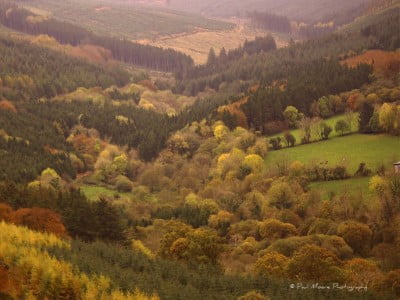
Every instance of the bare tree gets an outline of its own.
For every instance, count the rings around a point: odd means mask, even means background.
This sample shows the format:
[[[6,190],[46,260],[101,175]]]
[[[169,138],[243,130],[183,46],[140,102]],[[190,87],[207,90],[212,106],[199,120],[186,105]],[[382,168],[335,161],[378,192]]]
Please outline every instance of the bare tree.
[[[315,117],[311,119],[310,128],[311,134],[311,138],[317,139],[322,139],[322,137],[320,137],[320,127],[323,120],[322,119],[318,117]]]
[[[349,128],[350,134],[352,131],[352,127],[353,123],[357,120],[357,114],[351,110],[349,109],[348,109],[345,114],[345,118],[346,122],[349,124]]]
[[[301,129],[302,133],[302,138],[301,143],[305,144],[310,143],[311,139],[311,118],[307,117],[302,118],[299,123],[299,128]]]

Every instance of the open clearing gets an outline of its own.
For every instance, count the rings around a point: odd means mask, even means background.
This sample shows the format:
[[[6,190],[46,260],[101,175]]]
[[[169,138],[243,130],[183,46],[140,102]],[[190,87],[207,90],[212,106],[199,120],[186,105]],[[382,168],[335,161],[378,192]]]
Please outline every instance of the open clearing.
[[[82,192],[88,199],[92,201],[96,201],[99,200],[99,197],[114,198],[115,198],[115,196],[123,198],[125,197],[129,197],[130,193],[119,193],[118,191],[109,189],[105,187],[93,185],[82,185],[80,188]]]
[[[400,138],[396,136],[353,134],[348,136],[332,138],[326,141],[322,141],[305,145],[269,152],[266,159],[266,164],[272,166],[277,161],[283,158],[293,161],[297,160],[304,163],[316,163],[327,162],[331,167],[339,164],[346,166],[350,174],[354,174],[360,163],[365,162],[368,168],[373,170],[381,164],[385,164],[388,167],[392,167],[391,164],[396,161],[400,160]]]
[[[238,24],[234,29],[221,31],[202,31],[174,36],[167,37],[163,37],[153,40],[142,40],[138,42],[164,48],[171,48],[182,52],[192,57],[196,64],[202,64],[206,62],[210,48],[215,48],[217,55],[223,47],[227,50],[238,48],[241,45],[247,40],[253,40],[257,37],[265,36],[267,32],[263,31],[253,30],[242,25]],[[287,45],[287,41],[281,37],[275,34],[273,34],[278,47],[283,47]]]
[[[374,71],[379,74],[385,74],[388,72],[398,72],[400,64],[400,51],[391,51],[393,52],[378,50],[369,50],[360,55],[355,56],[342,61],[350,66],[354,67],[362,63],[369,64],[373,65]]]
[[[20,3],[38,14],[52,17],[79,25],[100,34],[117,36],[129,39],[152,39],[161,36],[184,33],[190,33],[195,32],[200,29],[207,30],[228,30],[233,28],[233,24],[221,21],[206,18],[202,16],[189,13],[179,12],[162,8],[154,8],[134,5],[128,2],[97,1],[93,0],[82,1],[76,0],[38,0]]]
[[[320,182],[315,182],[309,185],[311,190],[316,190],[322,193],[326,199],[331,195],[335,195],[343,193],[354,195],[363,195],[366,199],[374,195],[369,189],[369,185],[370,177],[363,177],[361,178],[353,178],[345,180],[340,180]]]
[[[236,48],[243,44],[245,40],[252,40],[259,36],[264,36],[267,32],[248,28],[244,20],[235,18],[220,20],[212,19],[199,15],[171,10],[159,7],[140,6],[127,2],[118,2],[89,0],[84,2],[77,0],[66,0],[62,1],[52,0],[37,0],[20,3],[40,16],[52,17],[84,27],[99,34],[115,36],[132,40],[143,44],[147,44],[164,48],[171,48],[182,52],[192,57],[197,65],[206,62],[209,51],[212,46],[218,53],[223,46],[227,50]],[[287,40],[279,35],[273,35],[279,48],[287,45]]]

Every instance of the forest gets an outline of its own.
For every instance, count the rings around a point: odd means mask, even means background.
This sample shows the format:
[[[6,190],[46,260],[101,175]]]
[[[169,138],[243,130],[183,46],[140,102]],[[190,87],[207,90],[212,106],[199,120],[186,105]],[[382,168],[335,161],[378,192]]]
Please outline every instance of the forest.
[[[42,18],[26,9],[18,7],[15,3],[2,0],[0,3],[0,23],[7,27],[23,32],[35,35],[44,34],[53,37],[59,42],[63,44],[79,45],[80,44],[91,44],[103,47],[111,51],[113,58],[127,63],[167,72],[177,72],[182,71],[193,65],[193,60],[188,56],[171,49],[163,49],[156,47],[144,45],[127,40],[109,36],[101,36],[96,34],[76,25],[50,18]]]
[[[183,91],[190,93],[196,94],[208,87],[218,89],[222,83],[230,84],[233,89],[238,81],[248,81],[256,84],[259,80],[265,84],[269,84],[278,78],[287,76],[295,71],[290,67],[296,68],[296,65],[320,60],[329,57],[339,57],[344,58],[353,52],[357,53],[365,49],[379,49],[394,50],[398,48],[400,43],[397,33],[398,6],[384,11],[369,24],[368,23],[361,28],[349,26],[345,31],[340,34],[335,33],[316,39],[312,39],[302,43],[298,43],[275,51],[263,52],[253,55],[243,57],[231,63],[228,67],[220,69],[210,68],[203,69],[201,74],[194,72],[188,71],[182,81],[178,82],[175,88],[179,92]]]
[[[0,33],[0,299],[132,299],[136,300],[179,299],[283,300],[290,299],[372,299],[395,300],[400,296],[400,174],[396,168],[400,158],[400,39],[396,23],[400,9],[396,5],[365,16],[333,32],[304,41],[291,41],[287,47],[279,48],[272,34],[257,38],[229,51],[210,48],[206,64],[195,66],[192,59],[174,50],[164,50],[94,33],[75,24],[37,14],[6,2],[0,2],[0,23],[13,30]],[[109,50],[113,60],[98,62],[71,55],[64,45],[94,44]],[[271,14],[272,24],[264,21],[264,13],[254,13],[259,26],[287,27],[287,19]]]

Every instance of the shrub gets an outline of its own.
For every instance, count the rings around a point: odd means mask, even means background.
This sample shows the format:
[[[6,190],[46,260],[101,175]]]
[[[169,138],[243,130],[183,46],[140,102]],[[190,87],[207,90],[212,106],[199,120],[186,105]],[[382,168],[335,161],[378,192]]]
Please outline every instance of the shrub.
[[[256,261],[255,268],[255,272],[259,275],[269,278],[285,278],[286,274],[286,269],[289,262],[289,259],[285,256],[277,252],[268,252],[263,256]]]
[[[261,238],[267,238],[265,239],[273,240],[285,238],[291,236],[297,235],[297,230],[294,225],[288,223],[284,223],[278,220],[274,219],[267,219],[260,224],[260,228],[259,230]]]
[[[37,231],[43,232],[47,232],[52,233],[58,236],[63,237],[67,236],[67,232],[61,220],[60,215],[53,211],[49,209],[41,208],[33,207],[35,208],[23,208],[19,209],[11,214],[10,218],[11,222],[17,225],[21,225]]]
[[[354,176],[359,176],[364,177],[371,176],[369,175],[373,172],[368,168],[366,167],[366,163],[362,162],[359,166]]]
[[[342,264],[340,260],[333,253],[326,249],[313,245],[306,245],[297,251],[289,262],[287,269],[288,274],[290,278],[298,280],[322,282],[337,282],[341,283],[345,281],[345,275],[342,269],[340,268]]]
[[[348,273],[347,278],[347,282],[353,285],[362,286],[360,285],[367,286],[375,286],[378,282],[382,280],[383,275],[381,271],[375,262],[368,260],[359,258],[355,258],[351,260],[346,262],[345,268]]]
[[[381,282],[378,289],[385,293],[392,293],[396,295],[398,297],[400,297],[400,269],[396,269],[388,273]]]
[[[297,251],[301,248],[306,245],[315,245],[326,249],[330,251],[340,258],[349,258],[353,254],[352,250],[341,237],[318,234],[318,235],[305,236],[297,237],[299,236],[290,237],[283,239],[277,240],[270,245],[267,249],[269,251],[275,251],[289,257],[293,255]]]
[[[288,208],[292,207],[296,197],[289,184],[285,182],[280,182],[282,183],[277,183],[273,184],[269,191],[268,190],[267,196],[270,205],[276,207],[280,209]]]
[[[339,133],[343,136],[345,133],[350,131],[350,126],[348,122],[344,120],[339,120],[338,122],[337,120],[335,127],[335,131]]]
[[[116,187],[119,192],[130,192],[132,189],[132,183],[126,176],[120,175],[116,178],[115,185]]]
[[[277,137],[275,138],[271,138],[269,141],[269,143],[274,150],[278,150],[282,148],[281,141],[282,143],[282,141],[281,137]]]
[[[296,141],[296,137],[295,139],[294,135],[289,132],[285,132],[284,135],[284,137],[287,147],[291,147],[295,146]]]
[[[5,203],[0,203],[0,220],[9,221],[11,216],[11,214],[13,211],[12,207]]]
[[[238,298],[238,300],[270,300],[270,298],[263,295],[255,291],[251,291]]]
[[[355,252],[362,255],[366,254],[369,250],[372,236],[372,232],[368,225],[356,222],[351,221],[347,221],[340,224],[337,231],[339,236],[343,237],[347,244],[352,247]]]

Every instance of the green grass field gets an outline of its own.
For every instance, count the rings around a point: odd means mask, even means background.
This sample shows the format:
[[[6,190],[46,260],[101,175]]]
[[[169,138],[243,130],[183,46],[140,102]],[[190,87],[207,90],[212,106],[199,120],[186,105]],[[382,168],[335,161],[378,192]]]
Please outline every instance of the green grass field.
[[[325,123],[332,127],[332,131],[329,137],[330,138],[340,136],[340,133],[337,133],[334,128],[335,128],[336,122],[340,120],[345,120],[345,115],[338,115],[324,120]],[[301,141],[302,135],[302,130],[300,129],[293,129],[295,130],[290,130],[290,133],[293,134],[296,139],[296,144],[299,145]],[[352,123],[351,130],[353,133],[358,131],[358,120],[357,122],[358,115],[355,115],[355,116]],[[279,133],[268,137],[271,138],[280,136],[284,142],[283,133]],[[313,140],[316,138],[314,137],[311,139]],[[283,142],[282,142],[283,145],[285,143]]]
[[[119,193],[118,191],[109,189],[105,187],[92,185],[82,185],[80,188],[83,193],[89,200],[93,201],[97,201],[101,196],[109,198],[109,197],[113,198],[117,195],[122,198],[129,197],[130,193]]]
[[[365,198],[369,198],[373,196],[373,193],[369,189],[369,183],[370,177],[364,177],[360,178],[353,178],[345,180],[341,180],[321,182],[315,182],[309,185],[310,190],[316,190],[322,192],[326,199],[332,194],[348,193],[353,195],[356,194],[360,195],[361,193]]]
[[[266,164],[270,166],[274,165],[276,161],[284,158],[293,161],[297,160],[306,163],[313,163],[328,162],[328,165],[333,166],[339,164],[343,164],[347,167],[350,174],[354,173],[361,162],[365,162],[369,168],[373,170],[382,163],[391,168],[391,163],[400,160],[400,137],[384,135],[373,135],[353,134],[348,136],[332,138],[326,141],[322,141],[305,145],[269,152],[266,159]]]
[[[225,22],[209,19],[198,15],[159,8],[143,7],[133,5],[128,2],[96,1],[92,0],[83,1],[74,0],[38,0],[20,3],[34,12],[46,16],[50,16],[82,26],[100,34],[111,35],[133,39],[148,39],[155,38],[159,36],[170,35],[198,31],[199,29],[208,30],[224,30],[233,28],[233,24]]]

